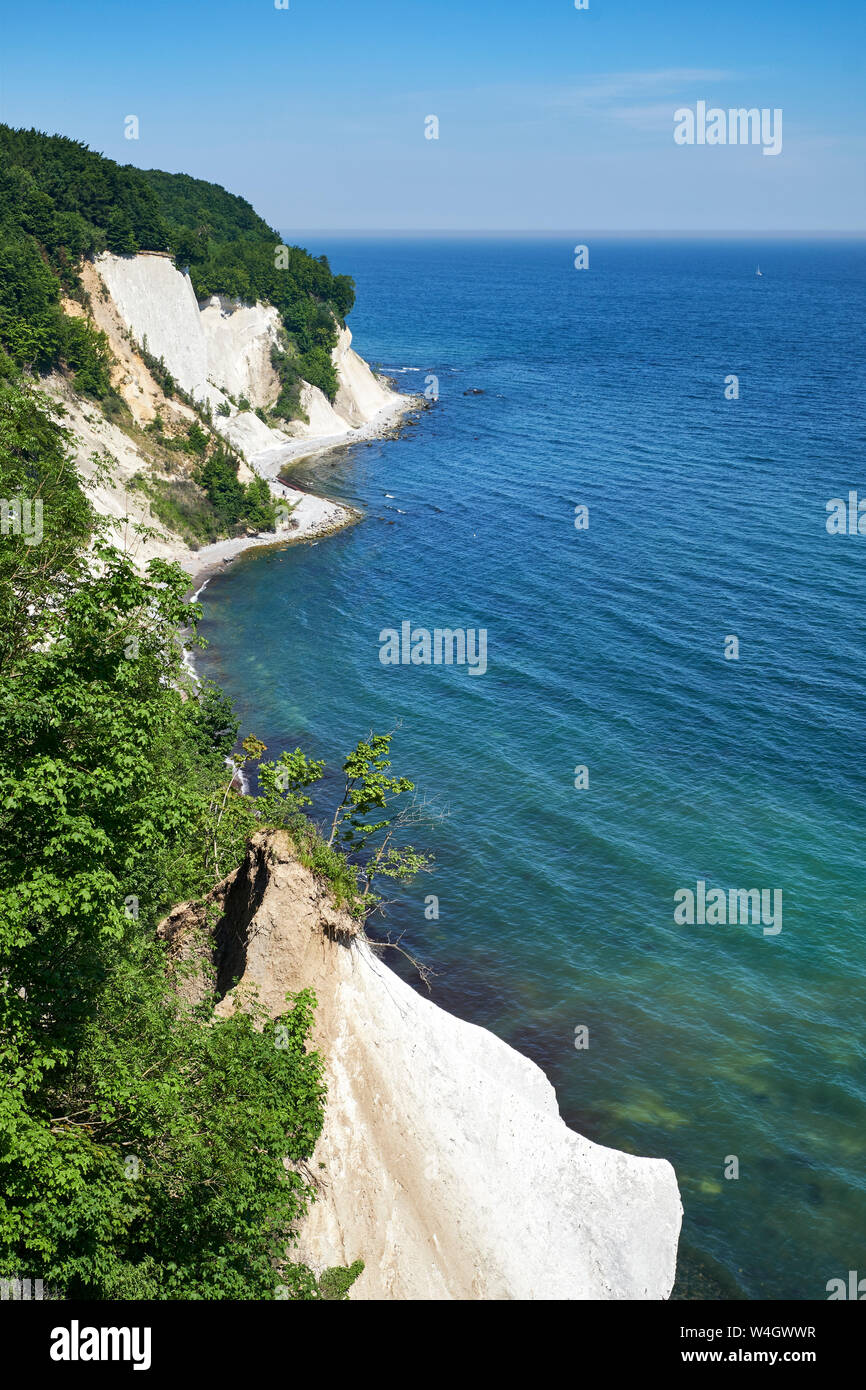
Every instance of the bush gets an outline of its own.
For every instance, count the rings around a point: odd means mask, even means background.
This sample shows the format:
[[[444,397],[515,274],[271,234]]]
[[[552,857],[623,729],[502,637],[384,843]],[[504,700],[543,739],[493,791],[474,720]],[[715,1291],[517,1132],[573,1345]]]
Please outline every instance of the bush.
[[[365,1267],[365,1261],[358,1259],[350,1267],[331,1267],[324,1271],[319,1279],[319,1289],[323,1300],[331,1300],[348,1301],[348,1291],[363,1271]]]
[[[208,436],[197,422],[193,422],[189,427],[187,433],[187,450],[195,457],[202,458],[206,455],[208,447]]]

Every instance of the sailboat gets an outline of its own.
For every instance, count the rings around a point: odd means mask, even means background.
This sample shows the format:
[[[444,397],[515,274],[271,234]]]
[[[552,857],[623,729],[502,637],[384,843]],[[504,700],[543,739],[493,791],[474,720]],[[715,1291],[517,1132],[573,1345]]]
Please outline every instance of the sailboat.
[[[761,270],[759,264],[756,269],[756,276],[761,278],[763,274]]]

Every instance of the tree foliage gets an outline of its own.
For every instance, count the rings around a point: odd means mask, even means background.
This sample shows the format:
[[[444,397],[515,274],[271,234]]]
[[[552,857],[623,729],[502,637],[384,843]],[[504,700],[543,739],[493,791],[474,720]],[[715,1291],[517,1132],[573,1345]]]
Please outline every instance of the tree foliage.
[[[13,535],[0,537],[0,602],[3,616],[0,666],[0,993],[0,1275],[38,1277],[68,1295],[95,1298],[252,1298],[321,1296],[309,1271],[286,1263],[285,1250],[310,1194],[295,1165],[311,1154],[322,1120],[321,1062],[307,1047],[314,999],[301,993],[276,1022],[250,1011],[224,1020],[184,1006],[153,928],[172,904],[207,892],[219,870],[209,852],[237,725],[224,698],[210,686],[196,693],[185,677],[178,632],[194,623],[198,610],[185,599],[189,579],[178,567],[155,560],[143,577],[125,556],[100,544],[96,521],[66,461],[64,437],[31,390],[9,382],[0,385],[0,494],[43,496],[46,534],[39,546]],[[225,864],[235,867],[256,817],[251,808],[222,827]]]
[[[220,523],[229,530],[243,523],[257,530],[274,530],[276,523],[276,508],[266,479],[256,476],[245,485],[238,480],[238,459],[224,445],[219,445],[201,462],[194,475],[197,483],[204,489]]]
[[[281,237],[242,199],[217,185],[185,175],[119,165],[72,139],[0,125],[0,342],[17,363],[45,370],[51,366],[68,366],[82,390],[99,397],[110,391],[104,343],[91,327],[62,313],[59,289],[77,293],[79,259],[107,249],[122,256],[140,251],[171,251],[180,267],[187,268],[199,298],[216,294],[273,304],[281,314],[285,338],[279,369],[284,388],[278,408],[284,414],[299,408],[293,384],[300,377],[320,387],[333,401],[338,384],[330,353],[337,340],[337,325],[344,321],[354,302],[354,284],[348,276],[333,276],[326,257],[315,257],[297,247],[281,248]]]
[[[390,744],[393,734],[372,734],[359,742],[343,764],[344,791],[332,817],[327,835],[309,820],[305,809],[313,803],[306,791],[322,778],[325,763],[309,759],[299,748],[282,754],[274,763],[262,763],[257,771],[263,791],[262,812],[270,823],[281,824],[293,831],[310,865],[329,878],[354,914],[365,919],[381,908],[383,901],[375,885],[380,878],[409,882],[417,873],[431,869],[432,858],[404,841],[405,831],[430,817],[412,802],[395,811],[392,802],[415,788],[408,778],[391,776]]]
[[[181,965],[170,961],[155,927],[178,901],[199,900],[241,860],[251,833],[263,827],[285,826],[303,859],[362,918],[377,906],[376,877],[407,877],[428,861],[399,842],[403,821],[391,804],[413,786],[390,772],[390,734],[363,739],[344,764],[345,788],[328,841],[306,814],[325,765],[296,750],[264,764],[265,744],[250,736],[237,753],[238,721],[226,696],[214,684],[193,685],[184,666],[181,633],[193,634],[200,609],[187,598],[189,578],[178,566],[154,559],[145,575],[102,539],[101,525],[68,460],[68,438],[46,401],[0,356],[0,497],[43,502],[39,543],[22,531],[0,535],[0,1162],[0,1277],[40,1279],[66,1297],[94,1299],[343,1299],[363,1265],[326,1271],[320,1280],[290,1257],[294,1235],[313,1194],[304,1173],[322,1125],[324,1100],[322,1060],[309,1046],[315,999],[308,990],[288,997],[281,1017],[269,1018],[253,998],[227,1018],[214,1014],[214,992],[195,1005],[185,1002]],[[239,794],[235,772],[244,762],[259,763],[260,796]]]

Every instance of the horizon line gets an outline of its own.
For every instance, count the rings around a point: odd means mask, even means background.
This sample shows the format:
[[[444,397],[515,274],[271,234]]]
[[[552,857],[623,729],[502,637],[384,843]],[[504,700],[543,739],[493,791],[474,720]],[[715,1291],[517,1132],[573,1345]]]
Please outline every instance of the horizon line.
[[[642,230],[590,229],[579,231],[571,229],[516,229],[400,228],[295,227],[284,224],[285,229],[295,235],[326,234],[331,236],[480,237],[601,237],[631,239],[644,238],[690,239],[694,240],[771,238],[780,239],[838,239],[861,240],[866,239],[866,229],[828,230],[778,230],[772,229],[715,231],[648,229]]]

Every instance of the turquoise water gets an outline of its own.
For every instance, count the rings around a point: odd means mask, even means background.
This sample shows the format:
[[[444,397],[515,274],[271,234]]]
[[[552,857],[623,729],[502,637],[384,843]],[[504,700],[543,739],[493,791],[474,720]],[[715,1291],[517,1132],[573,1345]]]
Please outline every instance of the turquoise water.
[[[863,414],[866,252],[844,243],[595,242],[589,271],[575,271],[569,242],[306,239],[358,282],[355,346],[412,391],[436,374],[440,400],[399,440],[335,452],[298,472],[302,484],[363,505],[365,523],[326,542],[242,560],[204,590],[205,669],[225,686],[272,754],[299,743],[334,766],[360,735],[399,723],[394,764],[450,814],[425,833],[438,865],[402,895],[388,923],[434,969],[433,998],[533,1056],[555,1084],[565,1119],[591,1139],[674,1162],[686,1210],[677,1293],[682,1297],[825,1298],[826,1281],[864,1265],[866,1108],[863,1013],[864,875],[864,537],[827,535],[825,502],[866,484]],[[486,627],[489,670],[380,664],[379,631],[407,620],[417,627]],[[782,889],[783,931],[771,937],[755,925],[677,925],[673,894],[702,878],[709,887]],[[739,400],[724,399],[727,374],[740,376]],[[439,896],[439,921],[424,920],[424,899]],[[589,506],[589,529],[574,529],[576,504]],[[575,1026],[589,1027],[589,1049],[574,1048]],[[739,660],[724,660],[727,636],[739,637]],[[574,789],[576,765],[589,767],[589,788]],[[724,1178],[729,1155],[739,1158],[739,1179]]]

